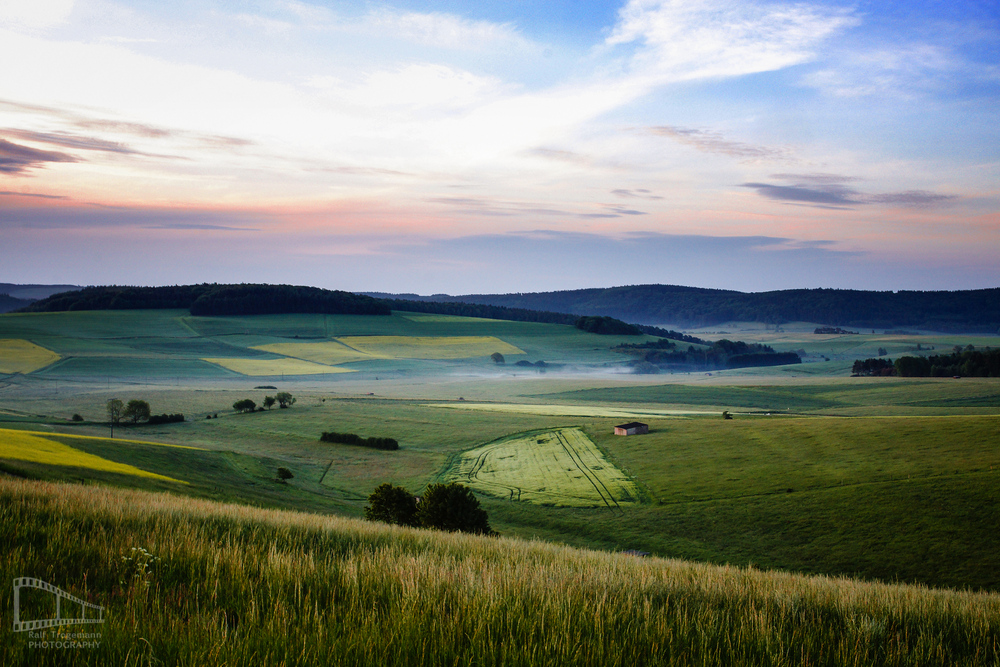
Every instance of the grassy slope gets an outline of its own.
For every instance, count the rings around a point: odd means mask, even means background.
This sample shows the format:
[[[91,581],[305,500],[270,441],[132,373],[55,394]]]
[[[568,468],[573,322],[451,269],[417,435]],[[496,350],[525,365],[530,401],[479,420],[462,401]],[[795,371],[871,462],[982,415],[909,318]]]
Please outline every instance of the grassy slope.
[[[113,664],[344,665],[785,665],[994,665],[1000,658],[1000,598],[996,596],[860,583],[573,550],[546,544],[436,533],[312,515],[257,510],[139,492],[0,480],[0,539],[8,552],[0,564],[0,577],[37,576],[104,607],[106,623],[84,629],[102,633],[99,648],[73,650],[32,649],[25,634],[13,635],[7,605],[0,616],[0,661],[5,665]],[[47,616],[38,604],[35,618]]]

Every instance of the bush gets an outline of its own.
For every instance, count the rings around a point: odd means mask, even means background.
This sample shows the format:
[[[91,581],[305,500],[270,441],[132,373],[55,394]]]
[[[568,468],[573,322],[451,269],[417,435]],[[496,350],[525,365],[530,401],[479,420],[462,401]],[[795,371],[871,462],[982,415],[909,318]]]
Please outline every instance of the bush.
[[[250,399],[243,399],[235,402],[234,401],[233,408],[236,412],[245,413],[250,413],[256,411],[256,403]]]
[[[381,450],[392,451],[399,449],[398,441],[392,438],[384,437],[373,437],[363,438],[357,434],[329,432],[323,432],[319,441],[326,442],[362,446]]]
[[[417,519],[420,526],[453,532],[457,531],[489,535],[496,534],[489,525],[487,513],[480,506],[478,500],[470,489],[458,483],[444,484],[429,484],[417,506]]]
[[[148,422],[150,425],[174,423],[184,422],[185,418],[184,415],[179,413],[175,414],[167,414],[166,413],[159,415],[154,415],[150,416]]]
[[[293,473],[287,468],[283,467],[279,467],[277,470],[277,478],[283,482],[285,482],[290,479],[294,477]]]
[[[72,421],[77,422],[81,422],[83,421],[83,417],[79,414],[78,413],[72,415]]]
[[[368,499],[369,505],[364,508],[365,518],[369,520],[383,522],[396,525],[416,527],[418,524],[416,516],[417,512],[417,502],[413,495],[404,488],[387,483],[383,483],[377,487]]]
[[[490,357],[492,361],[496,364],[500,365],[505,364],[505,359],[503,355],[498,352],[493,352]]]

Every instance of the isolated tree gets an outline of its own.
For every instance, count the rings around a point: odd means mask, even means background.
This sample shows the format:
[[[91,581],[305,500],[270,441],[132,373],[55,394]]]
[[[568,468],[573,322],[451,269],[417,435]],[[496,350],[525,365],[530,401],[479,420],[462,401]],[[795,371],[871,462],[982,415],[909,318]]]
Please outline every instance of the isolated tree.
[[[109,422],[111,426],[111,437],[113,438],[114,429],[115,425],[119,424],[122,418],[122,414],[124,409],[124,404],[120,399],[114,398],[108,400],[106,404],[106,408]]]
[[[429,484],[417,507],[417,520],[421,526],[440,530],[465,532],[490,535],[495,534],[489,525],[487,513],[480,506],[478,500],[470,489],[458,483],[444,484]]]
[[[279,408],[285,408],[289,407],[294,404],[296,400],[290,393],[286,392],[278,392],[275,397],[279,405]]]
[[[729,411],[723,411],[722,415],[724,420],[729,420],[734,419]]]
[[[369,505],[364,508],[365,518],[369,520],[404,526],[417,526],[417,503],[413,495],[405,488],[387,483],[383,483],[377,487],[368,499]]]
[[[256,411],[256,403],[250,399],[243,399],[235,402],[234,401],[233,408],[236,412],[249,413]]]
[[[496,364],[500,365],[505,364],[505,359],[503,355],[498,352],[493,352],[490,357],[492,361]]]
[[[263,405],[266,409],[270,410],[276,402],[275,398],[271,396],[266,396],[263,401]]]
[[[146,421],[150,418],[151,412],[149,403],[143,400],[135,399],[131,399],[122,412],[122,418],[136,424],[141,421]]]
[[[279,467],[277,470],[277,478],[284,483],[287,483],[287,480],[292,479],[294,476],[292,472],[287,468],[283,467]]]

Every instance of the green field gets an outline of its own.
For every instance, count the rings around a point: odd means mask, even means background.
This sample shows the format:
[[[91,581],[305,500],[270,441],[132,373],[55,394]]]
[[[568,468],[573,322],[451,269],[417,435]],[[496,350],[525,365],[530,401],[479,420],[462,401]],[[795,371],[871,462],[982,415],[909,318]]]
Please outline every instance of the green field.
[[[445,474],[445,481],[459,481],[480,492],[517,502],[525,502],[564,507],[603,507],[616,510],[639,501],[640,493],[635,483],[613,465],[584,433],[575,428],[563,428],[518,435],[501,439],[462,453]]]
[[[8,459],[0,461],[7,475],[149,488],[258,505],[359,516],[372,489],[386,481],[418,492],[430,483],[452,479],[471,453],[523,441],[526,433],[582,433],[604,462],[584,466],[621,471],[627,490],[613,511],[602,501],[567,501],[587,475],[552,477],[561,465],[557,457],[493,457],[493,491],[479,496],[500,533],[610,551],[637,549],[668,557],[812,573],[1000,591],[997,437],[1000,391],[998,379],[847,378],[848,359],[878,345],[946,349],[966,341],[985,346],[989,339],[954,336],[813,336],[807,333],[759,333],[780,348],[804,347],[810,355],[805,364],[767,369],[637,376],[622,373],[624,356],[610,348],[631,338],[588,334],[567,326],[395,313],[390,317],[306,315],[198,318],[179,311],[0,315],[0,338],[29,341],[62,357],[35,372],[0,375],[0,427],[31,430],[80,452],[183,482],[144,478],[75,465]],[[186,423],[129,428],[127,439],[198,447],[184,450],[105,439],[58,441],[66,434],[106,436],[104,404],[110,397],[147,399],[156,413],[184,413]],[[396,438],[401,449],[389,452],[319,442],[323,430]],[[284,389],[299,398],[292,409],[237,415],[232,403],[245,397],[257,401]],[[524,353],[513,358],[548,362],[547,369],[494,364],[488,357],[500,341]],[[451,339],[473,342],[485,356],[457,358],[437,348]],[[636,419],[650,423],[648,436],[613,437],[613,425]],[[384,350],[343,358],[344,343],[362,338]],[[294,374],[306,362],[351,373]],[[284,486],[274,480],[277,467],[289,468],[295,476]],[[263,376],[243,375],[256,364],[264,364]],[[563,501],[539,496],[559,487]],[[427,359],[413,359],[415,347],[427,348]],[[226,360],[229,369],[204,360]]]

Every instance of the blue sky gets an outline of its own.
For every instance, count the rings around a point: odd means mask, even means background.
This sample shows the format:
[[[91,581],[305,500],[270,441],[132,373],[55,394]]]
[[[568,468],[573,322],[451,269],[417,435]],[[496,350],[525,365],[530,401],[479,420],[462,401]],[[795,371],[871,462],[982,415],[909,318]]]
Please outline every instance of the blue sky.
[[[0,71],[0,281],[156,284],[211,281],[293,282],[341,289],[447,293],[523,291],[658,282],[752,290],[810,287],[956,289],[1000,286],[1000,11],[983,2],[723,2],[719,0],[638,0],[603,2],[136,2],[105,0],[13,0],[0,7],[0,59],[18,64]]]

